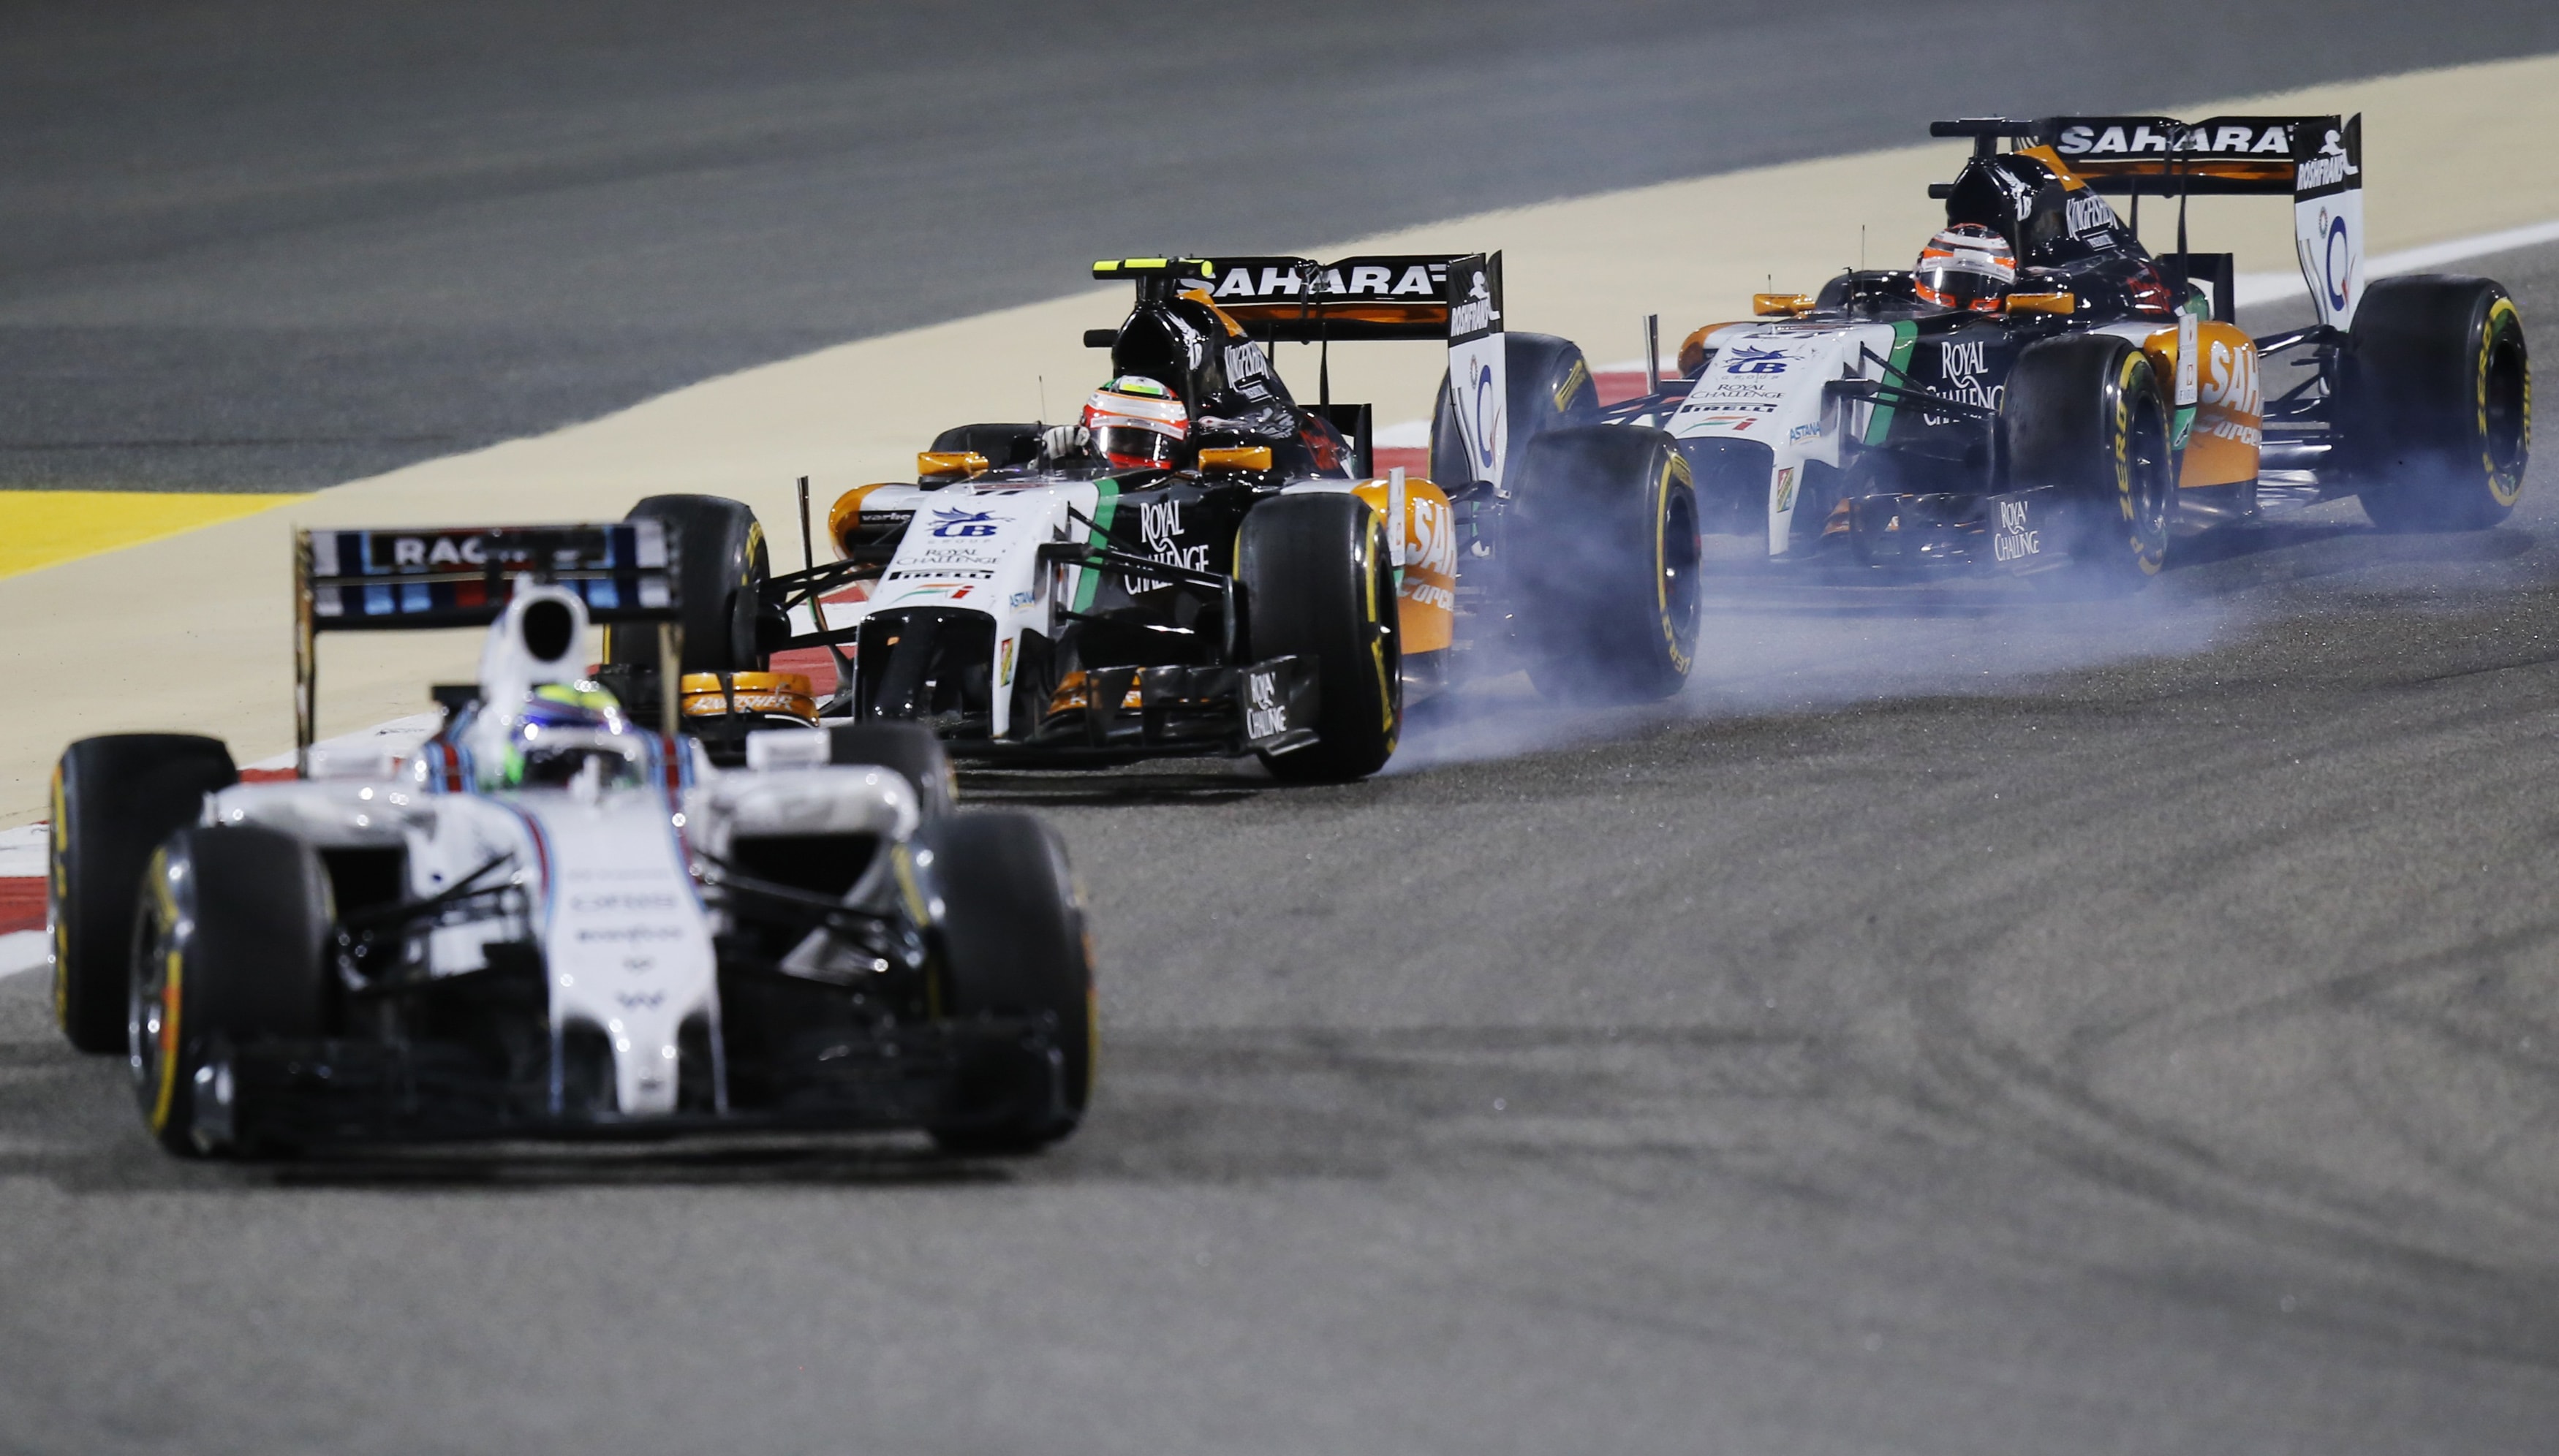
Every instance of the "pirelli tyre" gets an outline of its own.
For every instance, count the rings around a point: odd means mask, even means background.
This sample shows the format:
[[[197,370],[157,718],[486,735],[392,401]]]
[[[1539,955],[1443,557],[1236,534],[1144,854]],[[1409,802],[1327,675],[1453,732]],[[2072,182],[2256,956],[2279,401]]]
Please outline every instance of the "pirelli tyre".
[[[1075,1130],[1089,1101],[1094,1072],[1096,1004],[1085,915],[1062,841],[1053,829],[1026,811],[958,812],[934,822],[920,837],[938,907],[938,934],[943,953],[942,1005],[945,1016],[962,1024],[974,1018],[1025,1019],[1046,1027],[1054,1078],[1025,1081],[1013,1073],[1019,1059],[988,1059],[980,1067],[964,1067],[960,1101],[976,1115],[929,1129],[939,1147],[960,1154],[1023,1154],[1053,1144]]]
[[[1515,614],[1531,677],[1544,695],[1561,700],[1643,701],[1671,697],[1683,688],[1694,659],[1700,620],[1700,541],[1698,508],[1688,463],[1663,431],[1629,426],[1582,426],[1555,429],[1532,441],[1512,482],[1513,524],[1506,541]]]
[[[2005,387],[1999,420],[2009,491],[2051,489],[2066,545],[2067,567],[2035,576],[2037,583],[2070,594],[2114,595],[2137,590],[2161,572],[2174,515],[2178,461],[2171,447],[2171,412],[2158,375],[2141,348],[2112,334],[2062,336],[2032,345],[2021,354]]]
[[[1401,640],[1397,628],[1397,585],[1382,518],[1367,503],[1344,490],[1282,495],[1251,510],[1237,532],[1236,574],[1243,591],[1246,647],[1250,661],[1292,655],[1315,663],[1319,697],[1316,743],[1263,759],[1271,773],[1287,782],[1340,782],[1364,777],[1382,768],[1396,749],[1403,721]]]
[[[2499,285],[2484,278],[2414,276],[2381,279],[2367,286],[2340,356],[2332,417],[2345,457],[2345,470],[2374,525],[2386,531],[2483,530],[2506,518],[2522,493],[2530,445],[2530,371],[2524,332],[2515,305]]]
[[[198,819],[206,795],[237,782],[233,762],[222,741],[193,735],[126,733],[74,742],[60,758],[53,778],[47,891],[57,1020],[72,1046],[88,1053],[113,1053],[126,1048],[126,980],[133,934],[136,889],[152,852],[171,832]]]
[[[683,673],[763,671],[769,663],[761,640],[783,625],[762,626],[762,586],[769,574],[769,555],[761,527],[750,508],[733,500],[701,495],[663,495],[643,499],[625,515],[628,520],[654,519],[669,525],[677,542],[680,615],[679,670]],[[606,658],[609,663],[654,667],[660,658],[655,627],[607,629]]]
[[[184,1156],[243,1151],[229,1131],[228,1051],[268,1038],[311,1039],[323,1035],[328,947],[334,919],[328,878],[317,851],[304,841],[268,827],[180,828],[153,852],[141,879],[130,953],[127,1044],[133,1083],[147,1130],[166,1150]]]
[[[1597,422],[1599,403],[1594,380],[1581,347],[1566,339],[1536,334],[1505,334],[1503,417],[1508,421],[1505,481],[1512,479],[1530,441],[1551,430]],[[1473,456],[1457,423],[1458,400],[1452,398],[1451,381],[1443,374],[1434,407],[1430,443],[1430,480],[1452,492],[1466,483],[1490,478],[1489,462]],[[1484,427],[1492,422],[1481,401],[1470,401]]]
[[[869,765],[887,768],[901,775],[915,792],[923,824],[932,824],[953,812],[954,775],[946,749],[930,725],[893,719],[828,724],[830,764],[852,766]]]

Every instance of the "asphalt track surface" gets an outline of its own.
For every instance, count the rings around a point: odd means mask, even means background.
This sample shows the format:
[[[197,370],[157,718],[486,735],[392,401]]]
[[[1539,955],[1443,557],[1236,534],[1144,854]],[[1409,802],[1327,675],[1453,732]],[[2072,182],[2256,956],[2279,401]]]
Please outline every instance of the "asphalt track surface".
[[[2559,12],[2530,0],[2428,6],[2376,0],[2235,6],[2210,0],[2118,4],[1726,3],[1384,5],[1355,0],[1249,6],[727,3],[395,5],[376,0],[142,5],[28,0],[0,17],[0,486],[306,490],[597,415],[700,377],[861,337],[1074,291],[1089,258],[1159,250],[1254,251],[1701,173],[1915,142],[1938,114],[2150,105],[2559,49]]]
[[[1419,727],[1397,774],[1351,788],[1280,792],[1246,774],[1176,770],[1061,781],[975,779],[974,793],[1041,804],[1066,829],[1091,892],[1105,974],[1104,1091],[1088,1127],[1057,1154],[1018,1166],[939,1164],[900,1142],[376,1159],[250,1170],[178,1166],[143,1142],[116,1067],[63,1050],[32,975],[0,980],[0,1448],[39,1451],[843,1450],[928,1451],[2485,1452],[2546,1450],[2559,1421],[2559,998],[2550,898],[2559,834],[2536,787],[2559,770],[2559,475],[2543,465],[2509,524],[2473,537],[2378,537],[2344,505],[2192,544],[2135,609],[2043,605],[1990,588],[1848,592],[1720,571],[1701,680],[1670,709],[1563,716],[1503,690]],[[2537,320],[2559,317],[2559,248],[2482,262]],[[2266,52],[2266,67],[2406,65],[2413,37],[2372,31],[2374,52]],[[2314,71],[2215,75],[2198,93],[2307,78]]]

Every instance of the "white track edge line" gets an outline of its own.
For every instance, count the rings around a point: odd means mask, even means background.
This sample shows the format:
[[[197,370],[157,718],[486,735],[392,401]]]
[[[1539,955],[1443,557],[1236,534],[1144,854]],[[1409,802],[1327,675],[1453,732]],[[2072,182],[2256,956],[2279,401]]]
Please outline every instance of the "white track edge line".
[[[46,933],[40,929],[0,935],[0,979],[40,967],[47,962]]]
[[[2559,241],[2559,219],[2492,231],[2368,257],[2364,274],[2369,278],[2420,271],[2447,263]],[[2244,306],[2287,301],[2308,295],[2308,286],[2296,271],[2272,271],[2239,275],[2234,284],[2235,302]]]

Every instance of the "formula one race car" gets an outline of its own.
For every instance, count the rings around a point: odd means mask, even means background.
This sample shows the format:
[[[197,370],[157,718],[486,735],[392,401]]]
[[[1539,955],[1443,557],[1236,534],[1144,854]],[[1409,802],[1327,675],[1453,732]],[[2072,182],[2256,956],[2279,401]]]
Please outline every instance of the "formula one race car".
[[[916,482],[863,486],[836,501],[827,526],[842,560],[768,581],[763,610],[787,614],[794,630],[773,645],[837,651],[841,688],[828,715],[930,723],[957,755],[1050,764],[1110,764],[1168,754],[1259,755],[1283,780],[1347,780],[1377,771],[1396,747],[1407,697],[1440,689],[1485,646],[1510,648],[1547,681],[1609,697],[1660,697],[1683,685],[1696,631],[1696,515],[1685,465],[1668,445],[1600,451],[1514,504],[1535,529],[1534,571],[1513,574],[1511,596],[1487,600],[1450,509],[1496,489],[1467,473],[1446,493],[1434,482],[1371,475],[1367,406],[1297,404],[1270,365],[1268,341],[1446,340],[1453,361],[1503,357],[1498,258],[1458,257],[1126,259],[1097,264],[1096,276],[1134,281],[1137,302],[1120,328],[1088,333],[1087,344],[1110,349],[1113,377],[1077,425],[976,424],[945,431],[920,458]],[[1584,390],[1589,371],[1565,344]]]
[[[1026,1152],[1070,1133],[1086,1101],[1092,1064],[1092,984],[1082,912],[1056,835],[1023,813],[954,812],[939,744],[906,723],[753,732],[742,771],[714,770],[695,741],[638,726],[580,665],[590,620],[645,633],[679,621],[682,540],[646,517],[616,526],[303,532],[299,546],[300,781],[241,784],[221,741],[172,733],[91,738],[70,746],[55,774],[49,908],[58,1015],[75,1047],[126,1053],[150,1133],[175,1154],[266,1154],[391,1140],[657,1134],[747,1128],[923,1129],[958,1152]],[[437,690],[443,726],[409,753],[312,743],[318,633],[487,625],[478,684]]]
[[[2501,286],[2480,277],[2362,278],[2360,117],[2067,117],[1937,122],[1932,135],[1973,137],[1976,151],[1955,182],[1931,187],[1949,220],[1916,269],[1847,271],[1812,295],[1759,295],[1756,322],[1709,326],[1688,338],[1675,379],[1606,412],[1607,419],[1666,427],[1694,469],[1708,529],[1764,535],[1770,558],[1846,561],[1870,567],[2001,569],[2105,589],[2133,588],[2161,569],[2171,534],[2351,495],[2382,530],[2477,529],[2503,519],[2521,493],[2529,447],[2529,362],[2519,315]],[[2314,326],[2254,340],[2233,325],[2232,255],[2184,251],[2183,197],[2220,194],[2292,196],[2300,264],[2320,313]],[[2180,198],[2180,252],[2154,257],[2102,196]],[[2284,362],[2308,371],[2290,383],[2262,385],[2260,371]]]

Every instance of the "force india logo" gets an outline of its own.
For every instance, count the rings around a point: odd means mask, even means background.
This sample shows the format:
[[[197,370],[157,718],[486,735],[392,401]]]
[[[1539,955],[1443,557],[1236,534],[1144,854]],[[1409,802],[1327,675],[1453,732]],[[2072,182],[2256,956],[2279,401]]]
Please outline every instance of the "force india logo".
[[[1449,329],[1452,337],[1488,332],[1497,316],[1492,306],[1487,278],[1482,270],[1476,270],[1473,275],[1466,298],[1451,309]]]
[[[2350,177],[2359,176],[2359,172],[2340,143],[2339,133],[2331,129],[2327,134],[2320,154],[2299,164],[2296,176],[2296,190],[2305,192],[2337,185]]]
[[[2094,192],[2070,192],[2065,205],[2067,225],[2074,236],[2085,237],[2103,232],[2117,225],[2117,217],[2109,204]]]

